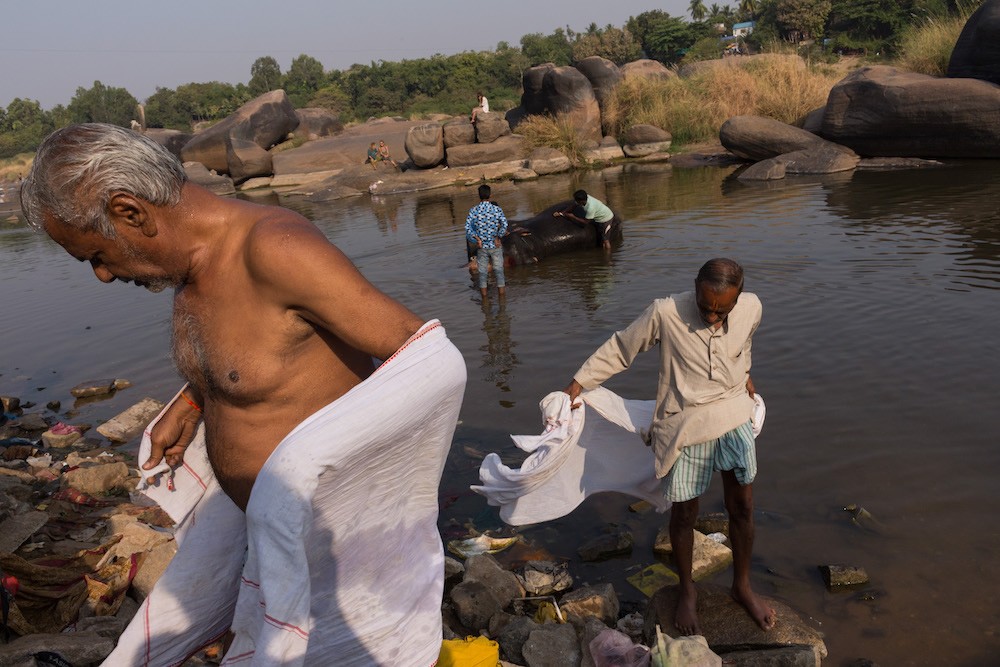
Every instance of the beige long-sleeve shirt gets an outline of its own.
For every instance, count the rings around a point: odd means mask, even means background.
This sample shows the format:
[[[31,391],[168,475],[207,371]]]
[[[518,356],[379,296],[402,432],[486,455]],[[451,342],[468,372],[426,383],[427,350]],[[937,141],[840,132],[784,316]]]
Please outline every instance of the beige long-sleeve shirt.
[[[659,378],[654,417],[646,439],[654,447],[657,477],[666,475],[685,446],[702,443],[719,437],[749,420],[754,403],[746,389],[747,377],[750,370],[752,336],[760,321],[763,306],[753,293],[743,293],[721,327],[717,331],[702,321],[692,291],[656,300],[627,328],[614,334],[578,370],[574,378],[585,390],[595,388],[614,375],[628,368],[639,353],[659,344]]]

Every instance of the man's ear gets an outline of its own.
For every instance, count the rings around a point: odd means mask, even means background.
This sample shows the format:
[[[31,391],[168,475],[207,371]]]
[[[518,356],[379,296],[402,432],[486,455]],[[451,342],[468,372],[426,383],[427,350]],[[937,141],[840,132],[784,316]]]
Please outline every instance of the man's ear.
[[[109,200],[108,207],[108,213],[113,223],[119,223],[136,229],[141,232],[144,236],[151,237],[156,235],[156,224],[153,218],[150,204],[126,192],[113,192]]]

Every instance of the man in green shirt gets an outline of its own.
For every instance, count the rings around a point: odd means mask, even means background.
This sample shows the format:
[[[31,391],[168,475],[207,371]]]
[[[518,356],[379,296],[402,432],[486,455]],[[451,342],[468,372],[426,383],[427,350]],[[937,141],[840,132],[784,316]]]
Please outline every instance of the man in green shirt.
[[[615,215],[609,207],[594,197],[588,195],[586,191],[581,189],[575,192],[573,197],[576,204],[562,211],[553,212],[553,217],[564,217],[582,225],[593,222],[597,228],[600,235],[602,247],[606,249],[611,249],[610,236]]]

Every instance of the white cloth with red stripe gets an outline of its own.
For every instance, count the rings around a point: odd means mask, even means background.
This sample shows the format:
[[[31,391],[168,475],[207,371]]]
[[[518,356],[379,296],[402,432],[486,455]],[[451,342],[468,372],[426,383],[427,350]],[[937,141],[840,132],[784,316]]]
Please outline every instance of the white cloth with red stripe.
[[[178,551],[104,665],[176,665],[231,627],[236,636],[222,665],[394,665],[428,667],[437,661],[442,639],[440,606],[443,586],[444,555],[437,527],[439,482],[458,417],[466,379],[465,361],[436,320],[429,322],[363,382],[298,425],[271,454],[257,478],[245,514],[221,491],[209,464],[201,427],[168,489],[166,469],[152,486],[142,490],[176,520]],[[149,426],[140,447],[139,461],[149,458]]]
[[[480,467],[480,485],[470,488],[487,498],[488,505],[500,507],[500,519],[511,525],[524,525],[553,520],[569,514],[591,494],[607,491],[619,492],[648,501],[661,513],[671,506],[663,494],[660,481],[655,475],[655,453],[645,442],[655,409],[655,401],[624,399],[608,389],[598,388],[580,393],[581,406],[572,410],[569,395],[561,391],[549,393],[540,403],[544,432],[537,436],[512,435],[515,446],[530,454],[517,470],[504,465],[497,453],[487,454]],[[765,414],[764,401],[756,394],[753,418],[755,435],[760,433]]]

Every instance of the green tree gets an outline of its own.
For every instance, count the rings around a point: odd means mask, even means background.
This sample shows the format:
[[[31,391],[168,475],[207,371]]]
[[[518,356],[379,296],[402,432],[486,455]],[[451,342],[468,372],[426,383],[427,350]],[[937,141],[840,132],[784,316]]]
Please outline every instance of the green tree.
[[[264,56],[256,59],[251,67],[251,78],[248,84],[251,96],[256,97],[262,94],[281,87],[282,79],[281,71],[277,61],[272,56]]]
[[[821,36],[831,9],[830,0],[778,0],[776,7],[776,14],[777,24],[783,36],[793,41]]]
[[[757,10],[757,4],[756,0],[740,0],[739,10],[751,18]]]
[[[694,21],[701,21],[705,18],[707,10],[703,0],[690,0],[689,9],[689,14]]]
[[[314,58],[305,54],[301,54],[293,60],[289,69],[284,78],[284,87],[294,106],[303,107],[307,102],[326,82],[326,78],[322,63]]]
[[[75,123],[95,122],[106,123],[128,127],[131,121],[137,117],[137,100],[126,89],[106,86],[97,80],[90,89],[78,87],[66,110]]]
[[[570,65],[573,57],[572,31],[565,31],[561,28],[557,28],[551,35],[543,35],[539,33],[534,33],[522,36],[520,42],[522,51],[532,66],[544,63],[551,62],[558,66]]]
[[[834,0],[830,13],[830,29],[834,32],[845,32],[860,38],[874,38],[880,40],[888,40],[896,37],[909,21],[913,3],[908,0]]]
[[[52,131],[51,120],[43,110],[37,101],[15,98],[0,115],[0,157],[11,157],[20,153],[34,151],[48,133]]]
[[[627,29],[620,29],[609,25],[597,34],[588,33],[580,38],[573,47],[573,61],[578,62],[586,57],[595,56],[601,56],[618,65],[633,61],[641,57],[642,48]]]
[[[696,40],[688,25],[681,19],[665,15],[650,25],[643,46],[648,56],[666,64],[671,64],[679,61],[684,56],[684,50],[691,46]]]

